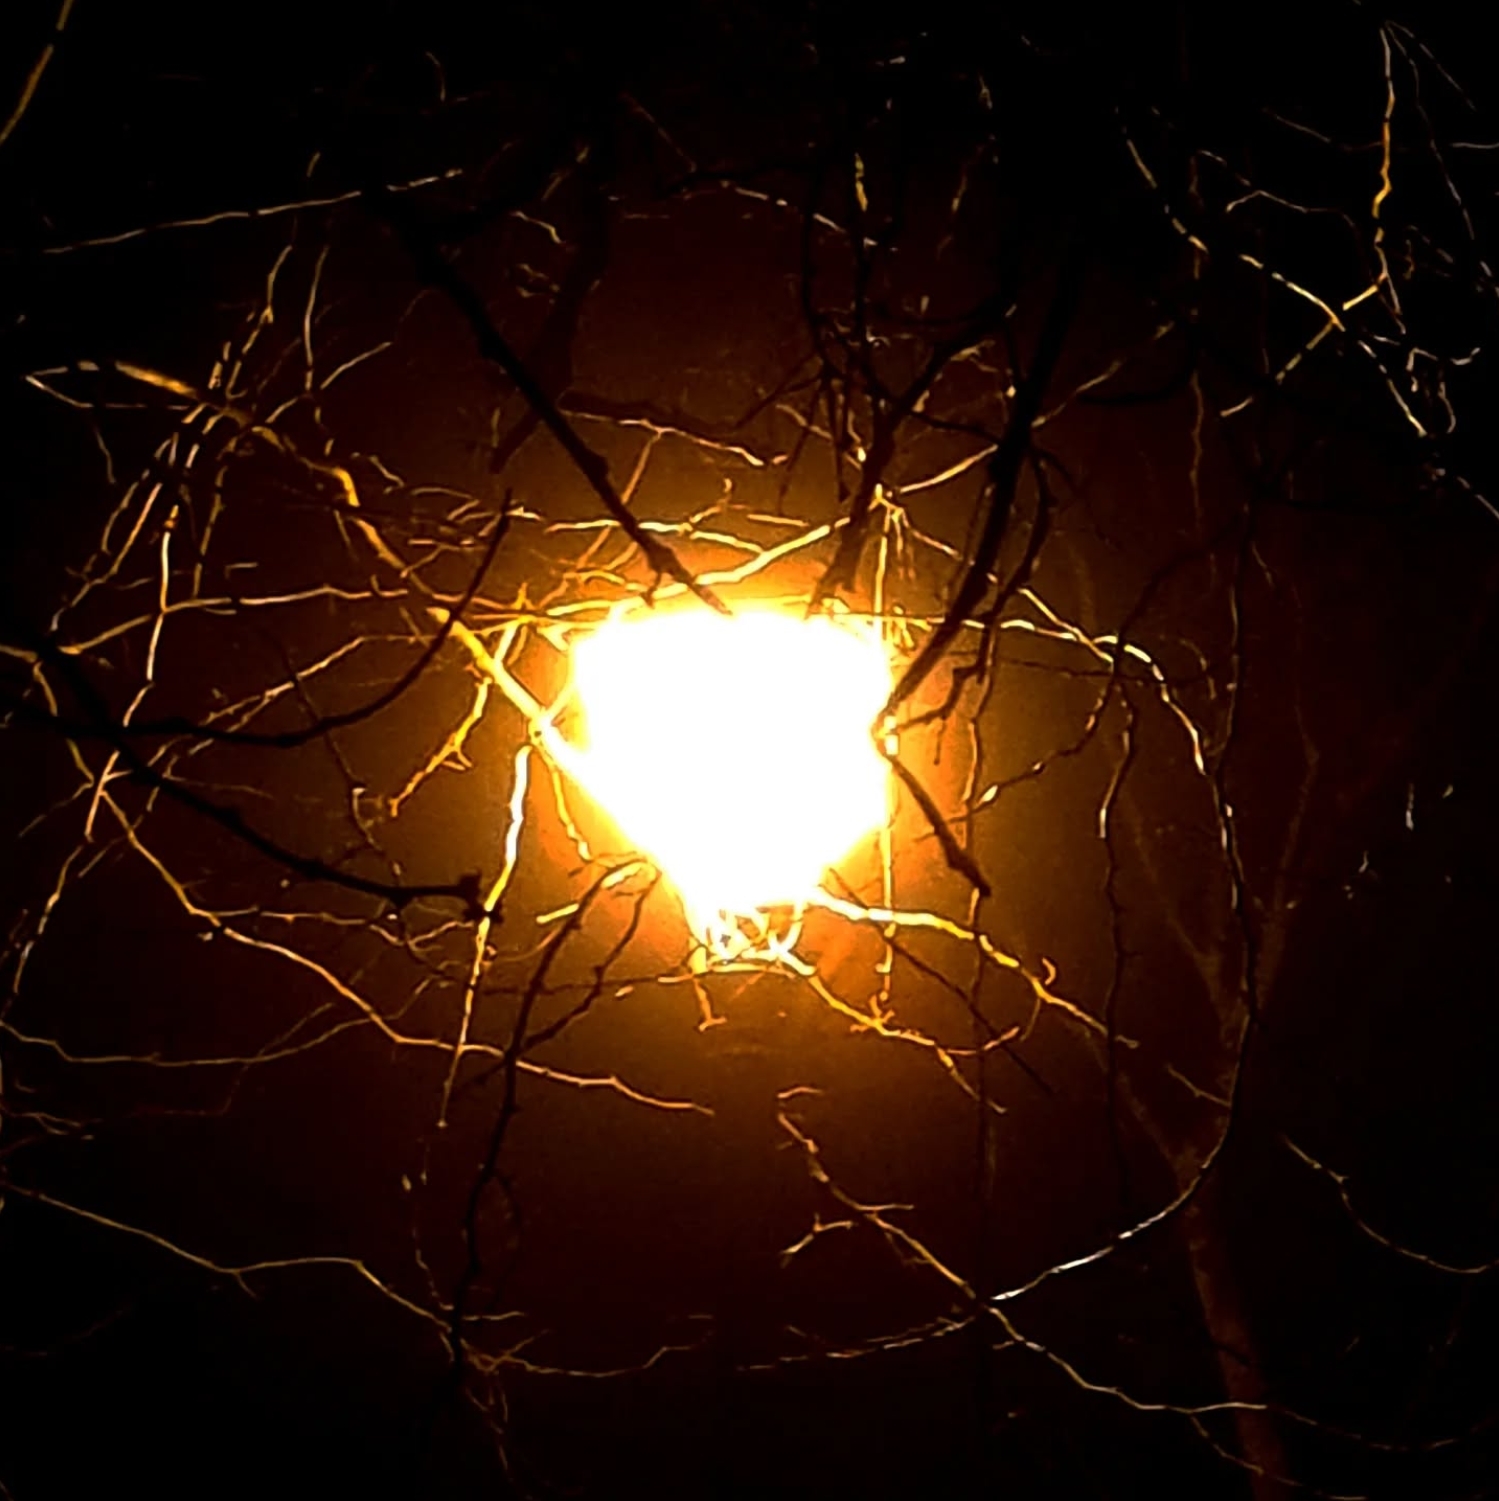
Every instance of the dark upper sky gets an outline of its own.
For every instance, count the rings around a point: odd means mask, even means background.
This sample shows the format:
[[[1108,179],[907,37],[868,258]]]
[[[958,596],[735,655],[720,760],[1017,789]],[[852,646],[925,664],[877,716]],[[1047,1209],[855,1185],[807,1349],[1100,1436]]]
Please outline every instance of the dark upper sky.
[[[1199,18],[1186,7],[1030,9],[660,6],[596,17],[568,7],[377,4],[354,26],[323,8],[26,3],[0,20],[0,442],[3,446],[0,1067],[0,1492],[28,1501],[127,1487],[160,1495],[1240,1497],[1492,1495],[1497,1220],[1491,762],[1486,737],[1499,572],[1490,444],[1494,121],[1475,38],[1455,24],[1323,3]],[[788,961],[705,965],[675,901],[530,734],[509,675],[548,704],[565,688],[568,639],[626,595],[680,603],[685,578],[726,601],[831,599],[882,626],[912,690],[899,705],[901,788],[885,855],[873,840],[831,873]],[[691,684],[688,693],[774,691],[767,682]]]

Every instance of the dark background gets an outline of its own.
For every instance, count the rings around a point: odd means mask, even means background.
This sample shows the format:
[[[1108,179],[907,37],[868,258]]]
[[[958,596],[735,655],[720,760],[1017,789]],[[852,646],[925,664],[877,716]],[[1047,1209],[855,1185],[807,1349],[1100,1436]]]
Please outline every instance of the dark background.
[[[1499,570],[1491,480],[1495,124],[1478,40],[1455,19],[1319,3],[1198,16],[1193,7],[918,9],[885,21],[863,7],[369,5],[356,23],[315,4],[240,10],[80,0],[0,153],[3,970],[0,1023],[0,1484],[21,1501],[127,1488],[157,1495],[1208,1496],[1494,1496],[1497,1027],[1490,718]],[[1001,438],[1069,263],[1082,288],[999,546],[991,670],[901,748],[993,888],[979,907],[908,799],[893,832],[898,903],[977,928],[1085,1014],[1072,1018],[950,936],[905,936],[891,976],[892,1038],[850,1021],[879,990],[877,932],[813,912],[800,950],[828,991],[770,967],[689,981],[689,940],[665,888],[599,896],[532,996],[542,1026],[599,989],[585,1016],[525,1056],[587,1085],[520,1073],[513,1120],[497,1064],[558,926],[536,924],[598,879],[564,831],[537,755],[515,879],[492,938],[447,1126],[437,1127],[476,924],[452,896],[398,902],[348,888],[494,879],[524,723],[494,691],[461,753],[399,798],[474,703],[473,659],[451,642],[387,709],[293,746],[121,728],[275,697],[231,722],[267,735],[366,704],[419,659],[438,603],[462,595],[507,495],[518,510],[464,617],[545,698],[563,683],[544,617],[656,582],[421,258],[451,267],[581,437],[632,501],[700,572],[847,513],[883,414],[936,348],[963,345],[879,462],[912,530],[884,607],[909,619],[908,659],[953,598],[996,497],[983,464],[925,484]],[[0,21],[0,112],[19,97],[58,13],[28,2]],[[820,543],[726,595],[805,602],[833,553]],[[968,628],[905,712],[936,710],[981,637]],[[340,508],[344,470],[396,568]],[[838,877],[876,903],[879,870],[866,849]],[[989,1297],[1103,1247],[1109,1253],[996,1305]],[[174,602],[150,655],[164,537]],[[876,535],[846,600],[872,609]],[[574,810],[602,854],[621,853],[587,807]],[[449,1341],[454,1296],[468,1314],[461,1362]]]

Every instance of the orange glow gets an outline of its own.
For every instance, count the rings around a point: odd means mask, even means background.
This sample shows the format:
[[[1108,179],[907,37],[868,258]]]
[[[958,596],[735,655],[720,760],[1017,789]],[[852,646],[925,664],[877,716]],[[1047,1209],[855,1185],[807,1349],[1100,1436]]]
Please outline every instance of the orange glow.
[[[878,633],[849,622],[787,614],[763,607],[742,607],[730,618],[704,610],[618,615],[575,643],[572,654],[573,685],[584,717],[586,742],[575,763],[580,779],[630,842],[655,862],[680,894],[694,932],[724,958],[744,950],[734,920],[773,906],[800,905],[817,889],[825,870],[887,819],[888,771],[869,731],[892,687],[889,656]]]

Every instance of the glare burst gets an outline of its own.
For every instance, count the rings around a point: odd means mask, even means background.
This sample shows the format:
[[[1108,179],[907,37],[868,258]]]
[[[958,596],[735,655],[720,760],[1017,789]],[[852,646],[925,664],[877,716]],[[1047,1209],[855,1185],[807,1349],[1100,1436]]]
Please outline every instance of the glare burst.
[[[846,618],[803,617],[764,606],[750,606],[727,618],[702,609],[617,614],[572,647],[572,679],[585,726],[576,768],[580,780],[627,840],[657,863],[678,893],[694,933],[717,959],[767,955],[786,942],[786,927],[767,918],[770,909],[799,909],[817,890],[825,871],[886,822],[889,770],[870,731],[893,687],[889,654],[878,632]]]

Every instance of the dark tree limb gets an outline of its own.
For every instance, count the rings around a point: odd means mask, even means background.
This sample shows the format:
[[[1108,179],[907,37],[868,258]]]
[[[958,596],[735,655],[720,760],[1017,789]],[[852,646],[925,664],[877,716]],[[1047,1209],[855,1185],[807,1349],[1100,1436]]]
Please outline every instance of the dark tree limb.
[[[906,668],[885,706],[884,714],[892,713],[916,692],[941,659],[985,595],[1011,513],[1020,472],[1030,450],[1032,430],[1080,300],[1087,269],[1087,252],[1080,239],[1074,241],[1064,260],[1030,368],[1019,385],[1002,438],[988,465],[990,495],[984,526],[969,567],[944,616]]]
[[[725,616],[731,613],[716,591],[699,581],[670,546],[648,532],[622,499],[612,480],[607,460],[587,444],[495,326],[478,292],[455,270],[432,238],[421,229],[409,209],[381,186],[367,190],[366,201],[397,231],[423,281],[443,294],[467,322],[481,356],[499,366],[536,412],[540,421],[579,470],[611,516],[641,552],[659,578],[665,576],[679,582],[708,607]]]

